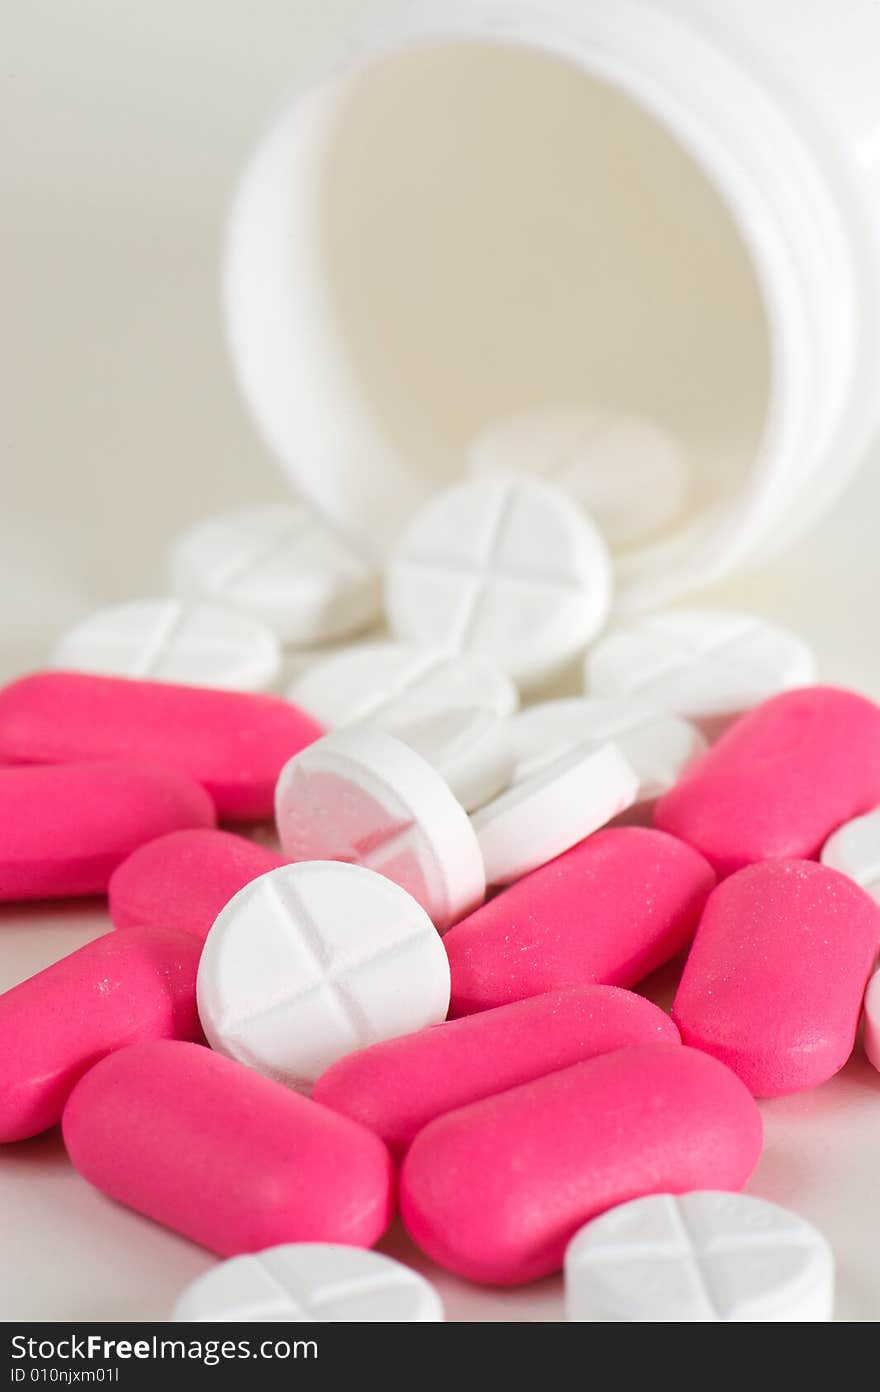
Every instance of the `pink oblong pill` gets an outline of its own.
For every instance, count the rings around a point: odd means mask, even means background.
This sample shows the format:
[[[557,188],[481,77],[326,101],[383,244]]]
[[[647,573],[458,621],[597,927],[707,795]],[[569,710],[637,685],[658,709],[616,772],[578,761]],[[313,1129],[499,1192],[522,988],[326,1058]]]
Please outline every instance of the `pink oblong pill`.
[[[222,907],[243,887],[257,877],[286,863],[283,858],[269,849],[234,834],[219,830],[186,830],[159,837],[136,850],[115,870],[108,887],[110,916],[117,927],[153,924],[179,928],[205,939]]]
[[[194,778],[212,795],[221,818],[244,822],[267,820],[273,815],[274,789],[278,774],[289,758],[323,733],[315,720],[288,702],[272,696],[53,670],[23,677],[0,690],[0,756],[22,763],[66,763],[80,760],[129,758],[162,764]]]
[[[767,700],[736,721],[714,745],[685,771],[677,784],[656,803],[654,825],[683,839],[700,851],[722,876],[760,860],[814,857],[836,826],[880,804],[880,707],[862,696],[838,688],[817,686],[786,692]]]
[[[390,1223],[394,1200],[394,1167],[387,1148],[372,1132],[234,1061],[198,1045],[162,1042],[136,1045],[106,1058],[81,1080],[69,1100],[63,1118],[64,1140],[75,1169],[105,1194],[222,1255],[229,1256],[291,1242],[326,1242],[370,1247]]]
[[[216,818],[214,803],[201,785],[173,770],[142,764],[106,761],[60,765],[7,766],[0,768],[0,901],[84,895],[104,892],[115,868],[140,845],[179,828],[213,828]]]
[[[762,1124],[756,1104],[737,1076],[709,1056],[679,1045],[653,1044],[622,1049],[557,1072],[440,1117],[416,1135],[401,1168],[401,1212],[408,1231],[428,1256],[458,1275],[489,1284],[510,1285],[536,1280],[560,1268],[568,1241],[585,1222],[617,1204],[652,1193],[681,1193],[696,1189],[740,1189],[751,1173],[762,1149]]]
[[[522,879],[456,925],[444,938],[452,977],[451,1014],[464,1015],[561,988],[594,983],[627,986],[637,983],[688,944],[715,878],[706,860],[679,840],[647,828],[623,827],[600,831]]]
[[[668,1015],[644,998],[616,987],[591,985],[537,996],[447,1022],[349,1054],[332,1066],[315,1084],[314,1099],[363,1123],[379,1134],[394,1152],[402,1152],[424,1126],[444,1113],[573,1064],[628,1045],[665,1042],[679,1043],[678,1031]]]
[[[852,1051],[865,988],[880,945],[880,908],[869,895],[841,873],[811,861],[770,861],[743,869],[718,886],[708,901],[674,1000],[673,1013],[685,1041],[724,1061],[756,1096],[775,1096],[823,1083],[841,1068]]]
[[[58,1123],[69,1094],[82,1074],[108,1053],[137,1041],[167,1038],[198,1039],[202,1036],[196,1005],[196,978],[201,944],[190,935],[167,929],[124,929],[101,936],[0,995],[0,1141],[9,1142],[32,1136]]]

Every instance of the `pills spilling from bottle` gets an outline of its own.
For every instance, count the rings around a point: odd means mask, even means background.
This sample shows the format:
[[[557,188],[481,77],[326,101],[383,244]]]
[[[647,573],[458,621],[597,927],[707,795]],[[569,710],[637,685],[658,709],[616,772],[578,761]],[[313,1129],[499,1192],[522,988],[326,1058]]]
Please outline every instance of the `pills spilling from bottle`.
[[[107,930],[0,994],[0,1142],[25,1141],[61,1123],[67,1158],[110,1215],[116,1204],[224,1259],[174,1292],[165,1314],[180,1323],[439,1322],[445,1311],[435,1281],[519,1287],[563,1271],[569,1321],[824,1321],[833,1317],[835,1256],[792,1180],[791,1212],[772,1202],[761,1158],[764,1099],[828,1084],[855,1056],[880,1067],[880,707],[862,694],[815,683],[815,658],[800,637],[755,615],[676,609],[608,629],[614,579],[609,549],[659,532],[688,497],[681,450],[650,424],[541,411],[488,427],[470,450],[471,477],[423,503],[386,557],[385,572],[303,504],[257,507],[198,523],[173,544],[169,565],[176,596],[100,610],[60,637],[47,667],[0,687],[0,901],[9,906],[98,895]]]

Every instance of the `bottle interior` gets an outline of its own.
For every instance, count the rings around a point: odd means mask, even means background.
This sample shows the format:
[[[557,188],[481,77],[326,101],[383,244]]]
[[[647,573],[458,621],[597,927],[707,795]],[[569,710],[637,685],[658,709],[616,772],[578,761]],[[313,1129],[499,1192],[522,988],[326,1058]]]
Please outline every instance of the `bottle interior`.
[[[389,537],[430,490],[462,475],[468,443],[489,421],[535,407],[578,404],[652,417],[681,439],[689,478],[687,513],[648,549],[670,559],[710,527],[756,467],[771,382],[769,333],[756,271],[731,211],[712,182],[680,143],[621,89],[547,53],[503,44],[451,43],[402,50],[337,80],[300,103],[302,156],[289,193],[302,234],[290,248],[289,286],[310,286],[293,317],[316,391],[290,381],[311,455],[292,449],[294,471],[333,513],[367,533]],[[318,442],[327,436],[329,488],[325,486]]]

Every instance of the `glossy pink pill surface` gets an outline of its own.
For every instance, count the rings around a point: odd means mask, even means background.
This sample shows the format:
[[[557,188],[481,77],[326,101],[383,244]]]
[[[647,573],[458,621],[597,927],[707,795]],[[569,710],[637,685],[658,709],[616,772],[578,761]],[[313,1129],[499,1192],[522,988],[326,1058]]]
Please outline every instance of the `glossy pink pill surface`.
[[[108,887],[110,916],[117,927],[153,924],[179,928],[205,939],[222,907],[243,887],[257,877],[284,864],[283,858],[269,849],[229,832],[217,830],[178,831],[150,842],[131,854],[113,874]]]
[[[573,1064],[628,1045],[679,1041],[678,1031],[669,1016],[652,1003],[628,991],[608,986],[587,986],[538,996],[447,1022],[349,1054],[334,1065],[316,1082],[313,1098],[360,1121],[378,1133],[395,1152],[403,1151],[420,1129],[444,1113]]]
[[[213,801],[201,785],[173,770],[142,764],[106,761],[60,765],[7,766],[0,768],[0,900],[24,900],[103,893],[115,868],[142,844],[179,828],[211,828],[217,820]]]
[[[650,1193],[681,1193],[697,1189],[739,1189],[751,1174],[761,1151],[762,1127],[757,1105],[736,1076],[708,1055],[678,1045],[654,1044],[622,1049],[557,1072],[440,1117],[415,1136],[401,1170],[401,1212],[411,1236],[426,1253],[449,1270],[476,1281],[506,1286],[535,1280],[560,1268],[567,1242],[586,1221],[613,1206]]]
[[[134,1046],[106,1058],[81,1080],[68,1102],[63,1119],[64,1140],[75,1169],[105,1194],[226,1257],[291,1242],[326,1242],[368,1247],[382,1235],[394,1211],[394,1168],[388,1150],[372,1132],[232,1060],[197,1045],[164,1042]]]
[[[719,886],[709,899],[684,970],[672,1010],[685,1041],[712,1054],[733,1069],[755,1095],[770,1097],[823,1083],[843,1066],[852,1050],[866,984],[880,946],[880,908],[860,887],[837,871],[810,861],[771,861],[743,869]]]
[[[843,822],[880,804],[880,706],[861,696],[833,687],[810,687],[784,693],[766,701],[739,719],[720,740],[687,769],[677,784],[656,803],[654,825],[682,838],[704,854],[721,876],[754,862],[771,859],[815,857],[828,835]]]
[[[196,978],[201,945],[193,936],[169,929],[128,929],[104,934],[0,995],[0,1142],[24,1139],[57,1124],[71,1090],[84,1072],[110,1052],[140,1040],[202,1038],[196,1005]]]
[[[464,1015],[561,988],[594,983],[629,986],[645,977],[688,944],[716,876],[703,858],[679,840],[647,828],[625,827],[602,830],[521,880],[453,927],[444,940],[450,963],[452,982],[452,1015]]]
[[[0,690],[0,756],[23,763],[66,763],[81,760],[127,758],[159,763],[192,777],[211,793],[221,818],[245,822],[266,820],[272,817],[275,781],[286,760],[323,733],[314,720],[295,706],[271,696],[76,673],[50,671],[25,676]]]

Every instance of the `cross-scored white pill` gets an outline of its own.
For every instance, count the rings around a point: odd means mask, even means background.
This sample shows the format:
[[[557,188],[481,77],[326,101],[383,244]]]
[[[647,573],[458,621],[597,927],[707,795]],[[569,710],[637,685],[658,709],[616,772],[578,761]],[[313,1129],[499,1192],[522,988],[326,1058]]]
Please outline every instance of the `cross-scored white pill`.
[[[155,599],[108,607],[86,617],[61,637],[52,652],[51,665],[59,668],[174,683],[250,691],[267,691],[277,684],[281,666],[281,649],[273,631],[260,621],[236,609],[205,603]]]
[[[487,885],[508,884],[551,860],[597,830],[634,803],[638,790],[638,777],[616,745],[608,743],[599,747],[577,748],[562,755],[473,814],[471,818],[483,856]]]
[[[507,724],[517,757],[512,781],[520,781],[540,771],[555,759],[579,746],[585,748],[613,741],[628,760],[639,779],[638,802],[653,801],[674,784],[689,762],[706,748],[706,741],[698,729],[682,718],[657,710],[642,701],[566,698],[536,704],[514,715]]]
[[[219,600],[250,612],[267,623],[284,643],[306,645],[348,637],[374,622],[381,602],[378,577],[350,540],[343,537],[301,503],[257,505],[207,519],[185,532],[173,546],[169,561],[170,579],[175,592],[187,598]]]
[[[605,538],[612,546],[627,546],[645,540],[677,520],[686,504],[687,480],[681,445],[668,431],[652,420],[629,416],[618,416],[582,406],[551,406],[536,409],[491,422],[475,437],[468,450],[468,465],[475,474],[506,472],[534,474],[554,483],[572,497],[594,518]]]
[[[870,812],[842,824],[824,843],[820,857],[822,863],[850,877],[880,903],[880,807]]]
[[[213,1268],[183,1291],[174,1308],[173,1319],[178,1322],[441,1322],[445,1316],[437,1290],[417,1272],[378,1252],[334,1244],[306,1243],[284,1245],[227,1260]]]
[[[712,609],[683,609],[654,614],[602,638],[588,653],[584,669],[588,695],[611,698],[640,698],[654,706],[697,722],[712,737],[726,722],[775,693],[816,681],[816,663],[810,647],[797,635],[784,627],[748,614]]]
[[[274,869],[244,887],[220,913],[207,938],[199,966],[197,987],[199,1015],[211,1047],[290,1086],[307,1092],[321,1072],[349,1052],[444,1020],[448,1009],[451,976],[443,944],[425,911],[409,894],[387,878],[361,866],[329,861],[313,861]]]
[[[514,768],[514,749],[507,723],[491,712],[475,707],[463,707],[395,727],[394,733],[419,754],[443,776],[456,798],[468,812],[485,804],[509,786]]]
[[[334,860],[364,866],[397,882],[421,905],[441,931],[480,904],[486,892],[482,858],[473,826],[441,774],[405,743],[386,732],[365,726],[330,733],[287,762],[277,782],[275,802],[276,822],[283,852],[292,861]]]
[[[563,669],[600,629],[608,613],[611,596],[610,561],[605,543],[593,523],[571,499],[550,484],[523,477],[503,475],[477,478],[439,494],[418,513],[395,546],[386,580],[386,603],[390,630],[401,639],[479,654],[491,660],[522,688],[533,688]]]
[[[390,730],[462,707],[476,707],[504,717],[516,709],[519,697],[511,680],[477,654],[456,654],[394,642],[379,642],[351,646],[315,662],[288,687],[287,699],[309,713],[326,728],[366,723]]]
[[[612,1209],[587,1224],[570,1242],[565,1259],[566,1313],[571,1322],[811,1322],[831,1320],[833,1303],[834,1257],[824,1237],[806,1221],[773,1203],[741,1194],[701,1190],[679,1196],[661,1194],[635,1200]]]

